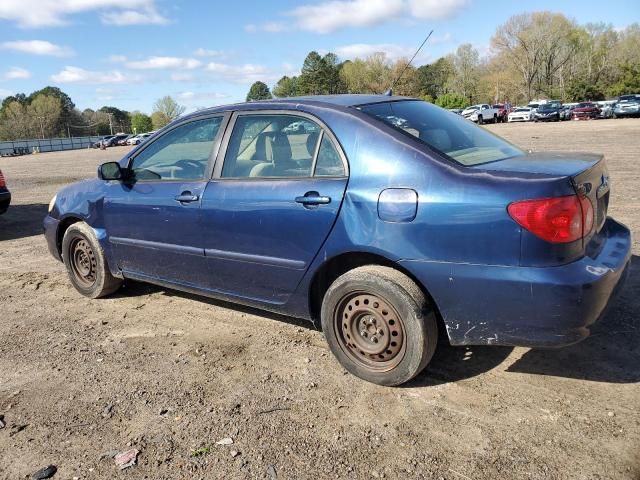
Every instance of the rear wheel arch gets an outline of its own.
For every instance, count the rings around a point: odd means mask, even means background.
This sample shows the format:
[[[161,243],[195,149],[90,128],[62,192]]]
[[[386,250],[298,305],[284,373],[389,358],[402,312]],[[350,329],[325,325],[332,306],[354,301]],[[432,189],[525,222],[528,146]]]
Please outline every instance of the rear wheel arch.
[[[346,252],[331,258],[324,262],[315,273],[309,289],[309,310],[312,320],[319,323],[321,309],[324,296],[327,290],[336,279],[345,273],[356,268],[366,266],[377,266],[388,267],[401,273],[414,282],[420,289],[434,310],[438,324],[439,332],[443,333],[447,331],[436,303],[426,287],[408,270],[397,263],[381,255],[367,252]],[[448,341],[447,333],[440,339]]]

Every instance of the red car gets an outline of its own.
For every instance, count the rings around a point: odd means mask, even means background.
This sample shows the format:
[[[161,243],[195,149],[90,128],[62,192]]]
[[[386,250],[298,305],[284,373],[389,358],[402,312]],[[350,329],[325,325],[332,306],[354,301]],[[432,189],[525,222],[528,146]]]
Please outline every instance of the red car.
[[[590,102],[580,102],[573,110],[571,116],[572,120],[589,119],[598,118],[600,114],[600,110],[598,106],[594,103]]]
[[[498,114],[497,119],[498,122],[507,122],[508,116],[508,115],[513,109],[511,105],[507,103],[505,104],[497,104],[493,105],[493,108],[498,110]]]
[[[0,214],[5,213],[9,207],[11,200],[11,195],[6,185],[5,179],[0,169]]]

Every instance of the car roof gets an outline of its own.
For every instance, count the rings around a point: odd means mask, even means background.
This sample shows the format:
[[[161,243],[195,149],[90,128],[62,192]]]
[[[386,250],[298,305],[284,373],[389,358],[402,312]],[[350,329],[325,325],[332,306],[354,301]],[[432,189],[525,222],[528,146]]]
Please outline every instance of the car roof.
[[[279,98],[267,100],[245,102],[227,105],[222,105],[201,110],[185,116],[184,118],[212,113],[235,110],[245,110],[277,108],[285,104],[298,105],[321,106],[338,109],[362,105],[404,100],[417,100],[414,98],[401,96],[373,94],[340,94],[338,95],[328,95],[306,96]]]

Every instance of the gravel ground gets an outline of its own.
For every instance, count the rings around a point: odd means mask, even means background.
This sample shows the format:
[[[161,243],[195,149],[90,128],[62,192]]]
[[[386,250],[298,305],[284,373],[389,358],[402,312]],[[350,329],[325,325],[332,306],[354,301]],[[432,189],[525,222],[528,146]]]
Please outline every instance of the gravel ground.
[[[493,347],[439,348],[430,366],[413,383],[401,388],[385,388],[366,383],[345,373],[330,354],[321,333],[306,323],[147,285],[129,283],[112,298],[92,301],[79,296],[68,282],[62,265],[50,258],[40,229],[49,199],[63,185],[95,174],[97,164],[120,157],[127,151],[122,147],[105,151],[89,150],[0,159],[14,196],[14,204],[0,222],[0,428],[0,479],[21,479],[52,463],[59,469],[54,479],[377,478],[464,479],[640,479],[640,263],[633,264],[628,282],[614,306],[585,343],[559,350]],[[603,152],[607,155],[612,184],[610,214],[637,231],[640,227],[640,119],[545,124],[504,124],[485,127],[523,147],[538,150]],[[120,472],[112,454],[132,448],[139,449],[138,464]],[[234,441],[230,446],[215,444],[227,436]],[[636,235],[634,261],[640,253]]]

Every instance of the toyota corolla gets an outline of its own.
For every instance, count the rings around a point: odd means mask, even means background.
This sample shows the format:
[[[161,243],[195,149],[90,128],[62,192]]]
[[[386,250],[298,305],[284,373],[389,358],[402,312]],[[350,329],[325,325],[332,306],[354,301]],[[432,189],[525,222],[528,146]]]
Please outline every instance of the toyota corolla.
[[[429,363],[440,336],[454,345],[484,345],[563,346],[585,339],[623,281],[630,259],[630,231],[607,214],[611,188],[604,157],[590,154],[528,153],[459,116],[418,100],[388,96],[347,95],[285,99],[216,107],[180,118],[117,161],[101,165],[97,177],[64,188],[52,199],[44,225],[50,252],[65,263],[72,285],[82,294],[95,299],[115,292],[124,280],[143,281],[320,322],[333,354],[347,370],[366,380],[389,386],[409,381]]]

